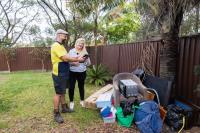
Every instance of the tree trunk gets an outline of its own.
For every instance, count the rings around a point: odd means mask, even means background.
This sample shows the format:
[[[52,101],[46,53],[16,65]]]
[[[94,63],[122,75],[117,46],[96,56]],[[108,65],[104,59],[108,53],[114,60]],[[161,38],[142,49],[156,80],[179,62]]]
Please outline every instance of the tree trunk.
[[[177,60],[178,44],[178,38],[176,34],[168,33],[166,33],[162,35],[163,37],[163,44],[161,48],[160,57],[160,77],[165,78],[172,81],[175,81],[176,70]]]
[[[6,61],[7,63],[9,73],[10,71],[11,73],[11,69],[9,60]]]
[[[68,46],[69,38],[70,36],[68,34],[68,38],[64,43],[64,47],[67,48]],[[67,24],[66,23],[64,30],[68,32]]]
[[[71,46],[75,46],[75,45],[77,38],[77,32],[75,32],[74,38],[73,42]]]
[[[76,22],[76,18],[74,13],[73,18],[74,27],[76,27],[76,29],[73,42],[71,46],[74,46],[77,38],[77,34],[78,28],[77,30],[78,27]]]
[[[161,48],[160,55],[160,77],[161,77],[165,78],[174,82],[176,79],[177,62],[178,48],[179,31],[181,23],[183,16],[183,10],[178,11],[180,12],[176,12],[176,14],[173,14],[174,18],[171,18],[171,21],[169,27],[169,32],[163,33],[162,36],[163,40],[163,44]],[[165,27],[165,25],[162,25],[163,26]],[[164,24],[164,20],[163,23]]]
[[[97,30],[98,26],[97,19],[98,15],[97,17],[97,13],[95,14],[94,25],[94,37],[95,51],[95,66],[99,65],[98,64],[98,56],[97,43],[97,39],[96,41],[97,35]]]
[[[42,66],[42,72],[46,71],[45,70],[45,67],[44,60],[41,60]]]

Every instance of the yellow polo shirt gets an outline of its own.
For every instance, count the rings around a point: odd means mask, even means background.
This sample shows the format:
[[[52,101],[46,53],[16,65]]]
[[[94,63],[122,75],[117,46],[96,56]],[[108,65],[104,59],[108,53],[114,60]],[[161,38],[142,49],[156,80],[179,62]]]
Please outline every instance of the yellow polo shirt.
[[[64,62],[61,58],[63,56],[67,54],[67,52],[64,46],[61,44],[57,42],[56,41],[53,45],[52,43],[51,50],[51,59],[53,67],[52,69],[52,73],[57,76],[68,76],[69,72],[69,64],[68,62]]]

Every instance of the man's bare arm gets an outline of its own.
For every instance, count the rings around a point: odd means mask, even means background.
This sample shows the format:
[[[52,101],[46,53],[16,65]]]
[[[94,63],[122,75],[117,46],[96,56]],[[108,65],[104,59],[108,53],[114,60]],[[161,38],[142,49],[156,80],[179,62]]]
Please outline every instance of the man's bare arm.
[[[83,57],[71,57],[67,54],[63,56],[62,55],[61,59],[66,62],[80,62],[85,60],[85,58]]]

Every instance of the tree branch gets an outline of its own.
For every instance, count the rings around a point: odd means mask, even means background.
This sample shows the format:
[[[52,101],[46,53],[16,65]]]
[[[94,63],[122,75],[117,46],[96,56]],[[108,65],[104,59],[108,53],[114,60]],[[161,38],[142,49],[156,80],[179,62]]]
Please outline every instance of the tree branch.
[[[55,14],[58,19],[58,20],[63,27],[65,27],[65,26],[62,21],[59,15],[53,7],[48,3],[44,0],[41,0],[51,11]]]
[[[15,44],[23,33],[29,23],[33,21],[38,14],[38,11],[33,17],[32,19],[26,22],[23,28],[20,33],[17,37],[13,42],[12,44]]]
[[[50,15],[46,9],[42,4],[43,3],[41,3],[37,0],[38,3],[43,9],[47,15],[49,19],[50,24],[51,24],[55,31],[55,29],[54,24]]]
[[[61,15],[65,22],[65,29],[68,29],[67,22],[66,18],[62,10],[62,5],[61,3],[61,7],[60,9],[57,3],[57,0],[54,0],[56,6]],[[59,2],[62,3],[62,1]]]
[[[6,17],[6,19],[8,23],[8,27],[6,29],[6,36],[5,34],[6,38],[8,35],[8,31],[11,25],[8,15],[4,7],[1,2],[0,0],[0,6],[1,6]]]

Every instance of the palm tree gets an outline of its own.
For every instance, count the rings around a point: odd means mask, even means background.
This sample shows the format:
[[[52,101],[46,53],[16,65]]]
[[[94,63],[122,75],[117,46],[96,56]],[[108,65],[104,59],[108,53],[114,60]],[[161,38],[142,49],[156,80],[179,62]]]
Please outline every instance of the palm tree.
[[[153,15],[155,21],[157,22],[160,33],[162,37],[163,43],[160,54],[160,76],[166,78],[170,80],[175,81],[176,71],[177,62],[178,48],[179,31],[180,27],[183,17],[184,12],[191,9],[200,2],[199,0],[147,0],[139,0],[141,1],[137,1],[140,7],[141,7]]]

